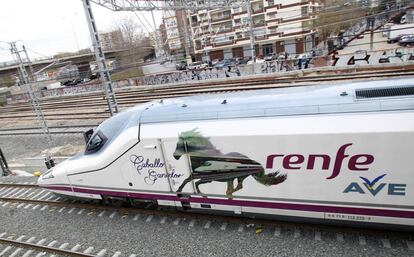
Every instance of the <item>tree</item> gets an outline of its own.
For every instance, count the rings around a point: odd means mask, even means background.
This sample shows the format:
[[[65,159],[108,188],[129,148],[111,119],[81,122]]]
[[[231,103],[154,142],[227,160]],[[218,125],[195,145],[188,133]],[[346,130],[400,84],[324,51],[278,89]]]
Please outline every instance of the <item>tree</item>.
[[[322,10],[317,13],[317,19],[314,20],[313,26],[318,32],[320,41],[324,41],[333,36],[337,36],[341,31],[346,30],[355,24],[359,22],[364,19],[366,12],[365,7],[358,6],[354,3],[350,3],[350,1],[338,0],[327,0]]]
[[[137,67],[138,63],[142,61],[144,56],[150,52],[151,47],[148,43],[148,38],[143,31],[142,26],[137,23],[132,17],[126,17],[126,16],[115,22],[115,29],[121,31],[124,43],[124,46],[126,50],[121,56],[120,64],[121,68]]]
[[[129,47],[136,46],[145,36],[141,26],[131,17],[127,17],[125,16],[116,22],[116,30],[120,30],[124,39],[125,47]]]
[[[0,77],[0,87],[8,87],[16,85],[16,76],[15,76],[11,74],[5,74]]]

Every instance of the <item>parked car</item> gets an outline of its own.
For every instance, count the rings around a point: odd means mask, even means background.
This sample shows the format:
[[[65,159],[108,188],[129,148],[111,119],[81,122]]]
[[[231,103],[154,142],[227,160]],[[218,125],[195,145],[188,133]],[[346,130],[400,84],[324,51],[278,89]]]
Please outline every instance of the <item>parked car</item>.
[[[218,63],[221,61],[218,59],[213,59],[211,62],[211,64],[213,67]]]
[[[243,65],[248,63],[252,58],[251,56],[247,56],[243,58],[239,61],[238,65],[239,64]]]
[[[271,53],[267,54],[264,58],[265,61],[271,61],[276,60],[278,56],[277,53]]]
[[[177,62],[176,65],[176,70],[186,70],[187,66],[187,63],[184,61],[179,61],[181,62]]]
[[[311,55],[308,53],[301,53],[303,54],[299,54],[295,55],[294,59],[311,59]]]
[[[82,79],[78,78],[74,78],[76,79],[67,80],[63,82],[60,83],[62,84],[60,85],[69,87],[72,86],[76,86],[78,84],[82,83]]]
[[[258,57],[256,59],[256,63],[264,63],[265,61],[265,60]],[[253,64],[254,63],[253,59],[251,59],[246,63],[249,64]]]
[[[281,60],[286,59],[290,58],[289,57],[289,54],[285,52],[280,52],[277,57],[277,59]]]
[[[197,62],[193,62],[187,65],[187,69],[190,70],[198,70],[206,68],[208,65],[207,63],[203,63],[199,61]]]
[[[406,35],[405,34],[401,34],[401,35],[396,36],[388,39],[387,42],[389,44],[395,43],[399,42],[402,37]]]
[[[160,63],[161,65],[166,63],[169,62],[170,62],[170,60],[166,58],[166,59],[161,60]]]
[[[404,46],[406,46],[414,44],[414,35],[406,35],[402,37],[401,38],[399,41],[399,45]]]
[[[88,78],[91,80],[92,80],[96,79],[100,77],[100,73],[99,72],[94,74],[93,74]]]
[[[214,67],[219,69],[227,67],[231,65],[232,63],[232,59],[225,59],[219,62],[215,65],[214,66]]]

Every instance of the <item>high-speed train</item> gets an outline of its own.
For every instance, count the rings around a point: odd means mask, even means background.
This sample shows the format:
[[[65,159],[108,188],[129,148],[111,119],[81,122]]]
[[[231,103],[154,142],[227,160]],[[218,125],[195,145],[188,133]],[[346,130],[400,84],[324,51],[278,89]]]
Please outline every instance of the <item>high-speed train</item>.
[[[172,206],[182,210],[220,212],[229,214],[292,220],[368,226],[372,225],[414,228],[414,84],[412,79],[394,79],[368,82],[358,82],[328,86],[311,86],[249,91],[235,93],[203,95],[163,100],[138,105],[104,121],[93,133],[84,152],[61,163],[44,173],[38,180],[40,186],[56,193],[70,196],[95,199],[106,199],[149,200],[161,206]]]

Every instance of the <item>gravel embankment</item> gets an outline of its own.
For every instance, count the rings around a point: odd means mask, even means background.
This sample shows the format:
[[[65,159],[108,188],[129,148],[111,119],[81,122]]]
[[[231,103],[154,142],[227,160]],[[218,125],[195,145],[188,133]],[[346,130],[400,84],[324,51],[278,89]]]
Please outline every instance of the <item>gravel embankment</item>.
[[[46,141],[44,137],[40,135],[27,135],[23,136],[0,136],[0,146],[5,156],[9,160],[39,156],[43,150],[47,149],[47,145]],[[54,146],[63,146],[68,144],[75,145],[85,145],[84,140],[82,134],[66,134],[62,135],[51,135],[54,142]]]
[[[59,208],[50,207],[42,211],[40,209],[24,208],[17,209],[9,206],[0,208],[0,215],[2,219],[0,232],[11,234],[31,236],[58,240],[59,244],[67,242],[71,245],[81,244],[85,247],[92,246],[97,250],[104,248],[112,252],[121,251],[125,257],[134,252],[138,256],[173,256],[215,256],[219,257],[232,256],[287,256],[291,257],[300,256],[314,257],[351,256],[375,256],[379,257],[398,256],[412,256],[413,252],[402,246],[388,249],[383,247],[378,240],[367,237],[366,245],[361,245],[358,241],[358,235],[344,234],[344,242],[337,242],[335,233],[322,233],[321,240],[315,240],[313,231],[302,230],[299,236],[295,236],[293,230],[282,229],[280,236],[274,236],[274,230],[265,227],[263,233],[255,234],[254,228],[245,227],[243,231],[238,231],[238,224],[229,224],[223,231],[221,223],[213,222],[210,228],[205,228],[206,220],[198,220],[190,227],[190,220],[180,220],[179,224],[174,225],[174,218],[168,218],[164,223],[160,217],[154,217],[150,220],[144,215],[135,220],[133,215],[123,219],[119,213],[110,218],[110,212],[101,217],[97,216],[99,212],[93,213],[87,210],[79,214],[79,209],[70,213],[66,210],[59,213]],[[393,246],[399,239],[393,237],[392,242]]]

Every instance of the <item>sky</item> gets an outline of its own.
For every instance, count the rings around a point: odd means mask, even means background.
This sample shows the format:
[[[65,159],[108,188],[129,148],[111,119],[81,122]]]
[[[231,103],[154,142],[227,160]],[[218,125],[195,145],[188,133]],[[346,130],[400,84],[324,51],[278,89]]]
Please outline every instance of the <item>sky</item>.
[[[28,51],[29,57],[32,59],[53,55],[59,52],[75,52],[79,49],[87,48],[91,46],[91,42],[82,2],[81,0],[15,0],[11,1],[1,0],[0,17],[0,63],[13,60],[8,44],[3,42],[22,40],[17,43],[20,48],[23,43]],[[93,12],[96,22],[99,31],[110,31],[116,28],[116,24],[125,17],[130,17],[140,23],[135,14],[131,12],[116,12],[95,4],[91,3]],[[158,11],[153,13],[158,27],[161,22],[162,12]],[[151,12],[141,12],[145,16],[152,26]],[[147,28],[151,30],[150,26],[146,24]],[[144,20],[141,15],[141,20]]]

